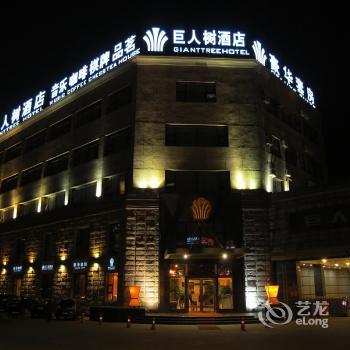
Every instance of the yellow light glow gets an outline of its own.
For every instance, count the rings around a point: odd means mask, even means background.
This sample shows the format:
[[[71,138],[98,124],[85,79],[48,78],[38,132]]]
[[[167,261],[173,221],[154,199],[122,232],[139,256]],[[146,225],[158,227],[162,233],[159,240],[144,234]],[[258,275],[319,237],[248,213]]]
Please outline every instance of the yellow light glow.
[[[222,256],[223,259],[227,259],[228,256],[227,253],[223,253]]]
[[[346,265],[349,266],[350,266],[350,262],[346,262]]]
[[[28,269],[28,273],[34,273],[34,269],[31,265]]]
[[[337,267],[340,265],[337,263],[333,264]]]
[[[7,271],[6,268],[2,268],[1,274],[4,275],[8,272]]]
[[[153,189],[155,189],[159,187],[159,182],[154,176],[149,182],[149,187]]]
[[[98,271],[100,266],[98,263],[94,263],[92,267],[93,272],[94,271]]]
[[[255,180],[251,179],[249,182],[249,189],[256,189],[258,188],[257,183]]]
[[[60,264],[58,271],[62,273],[66,272],[66,266],[62,264],[61,266]]]
[[[3,262],[2,262],[5,267],[7,264],[7,260],[5,259],[3,259]]]
[[[138,187],[142,189],[144,189],[148,187],[148,184],[146,180],[144,179],[142,179],[139,183]]]
[[[13,219],[16,219],[17,218],[18,206],[19,205],[15,205],[14,207],[13,214]]]
[[[236,175],[236,188],[239,189],[245,189],[246,187],[246,183],[241,172],[238,172]]]
[[[67,258],[67,254],[65,253],[61,253],[60,258],[61,261],[65,261]]]
[[[102,193],[102,181],[100,178],[98,181],[97,179],[96,188],[96,197],[99,198],[101,197]]]
[[[183,257],[184,259],[188,259],[188,254],[184,254]]]
[[[93,257],[96,259],[98,259],[100,257],[100,253],[97,251],[93,253]]]
[[[266,284],[265,289],[268,299],[269,303],[272,304],[278,304],[279,302],[277,298],[279,289],[279,285],[267,285]]]
[[[34,262],[34,258],[35,257],[31,256],[29,258],[29,263],[33,264]]]
[[[327,259],[323,258],[325,259],[322,259],[322,263],[327,263]]]
[[[42,199],[41,196],[38,200],[37,212],[40,213],[41,212],[42,204]]]
[[[68,188],[65,192],[65,194],[64,205],[67,206],[69,202],[69,191]]]

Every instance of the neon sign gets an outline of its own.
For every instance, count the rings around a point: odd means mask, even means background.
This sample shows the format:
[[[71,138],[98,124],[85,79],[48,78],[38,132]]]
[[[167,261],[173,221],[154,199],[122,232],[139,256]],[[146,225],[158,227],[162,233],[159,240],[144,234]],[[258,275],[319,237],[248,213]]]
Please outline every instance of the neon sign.
[[[310,87],[305,84],[299,76],[293,74],[289,67],[281,64],[273,53],[267,53],[260,42],[256,40],[250,43],[246,33],[238,31],[215,29],[192,29],[188,30],[181,28],[168,30],[157,27],[148,28],[141,36],[133,34],[116,43],[110,50],[105,51],[69,74],[54,82],[49,88],[41,90],[11,110],[0,118],[0,136],[41,112],[44,108],[52,105],[133,58],[135,56],[140,54],[151,55],[200,56],[254,58],[261,64],[270,70],[273,75],[284,83],[310,105],[314,108],[316,107],[314,94]]]

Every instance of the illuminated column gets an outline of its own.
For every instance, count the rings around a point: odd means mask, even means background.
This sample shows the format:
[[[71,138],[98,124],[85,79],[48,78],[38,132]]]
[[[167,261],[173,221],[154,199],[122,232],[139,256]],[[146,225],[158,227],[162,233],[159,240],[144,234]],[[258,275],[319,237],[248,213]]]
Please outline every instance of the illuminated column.
[[[142,306],[151,309],[157,309],[159,301],[159,292],[158,288],[159,282],[159,212],[159,205],[157,200],[150,200],[143,202],[128,199],[126,209],[127,213],[126,224],[126,242],[124,276],[125,287],[132,286],[137,286],[141,287],[140,294],[140,301]]]
[[[266,194],[262,193],[244,193],[242,195],[242,212],[243,230],[244,246],[248,248],[249,252],[244,255],[246,309],[251,310],[256,309],[260,303],[266,301],[265,285],[269,284],[271,272],[271,261],[269,248],[268,225],[268,213],[266,201]]]

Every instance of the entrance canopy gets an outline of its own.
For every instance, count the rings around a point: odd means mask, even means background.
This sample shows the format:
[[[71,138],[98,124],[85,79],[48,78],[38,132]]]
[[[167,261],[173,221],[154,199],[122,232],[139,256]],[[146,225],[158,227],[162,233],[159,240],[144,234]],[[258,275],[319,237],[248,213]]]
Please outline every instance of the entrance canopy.
[[[236,248],[228,250],[221,248],[198,248],[194,249],[180,248],[175,249],[168,249],[165,251],[164,258],[169,260],[186,259],[192,259],[190,260],[197,259],[230,259],[242,257],[242,256],[249,251],[245,248]]]

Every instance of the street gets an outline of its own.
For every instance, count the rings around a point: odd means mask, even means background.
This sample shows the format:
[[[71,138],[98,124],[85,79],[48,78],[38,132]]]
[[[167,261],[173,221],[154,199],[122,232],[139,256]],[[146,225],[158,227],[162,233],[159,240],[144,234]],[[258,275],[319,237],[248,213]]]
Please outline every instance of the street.
[[[279,326],[269,329],[260,324],[246,324],[246,332],[240,330],[240,325],[220,325],[184,326],[156,325],[156,330],[151,330],[150,325],[132,324],[130,328],[126,328],[126,324],[120,323],[99,323],[86,320],[83,324],[78,321],[53,321],[49,324],[46,320],[15,319],[8,323],[0,323],[0,350],[41,350],[45,349],[56,350],[83,350],[126,349],[130,350],[137,349],[145,350],[152,349],[180,350],[213,349],[241,349],[245,350],[256,349],[296,349],[300,350],[317,348],[317,350],[328,349],[348,349],[350,345],[350,318],[330,318],[329,328],[325,329],[319,326],[298,326],[294,323],[286,326]]]

